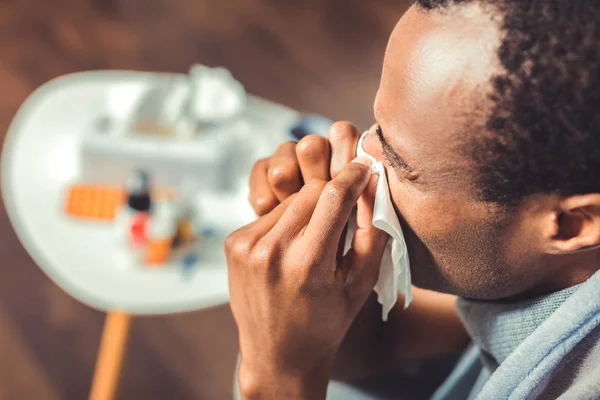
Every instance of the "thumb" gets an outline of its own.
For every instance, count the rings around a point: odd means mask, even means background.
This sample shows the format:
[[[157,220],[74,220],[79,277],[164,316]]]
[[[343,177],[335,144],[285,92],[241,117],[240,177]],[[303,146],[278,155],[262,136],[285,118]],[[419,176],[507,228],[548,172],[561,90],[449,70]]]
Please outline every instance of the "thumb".
[[[373,174],[370,179],[370,180],[357,203],[357,230],[368,228],[372,226],[373,213],[378,182],[379,178],[379,174]]]
[[[372,225],[373,211],[375,200],[375,195],[379,176],[374,174],[358,202],[357,209],[357,229],[352,240],[352,248],[342,260],[343,269],[346,273],[346,286],[350,295],[362,304],[373,289],[378,277],[382,257],[389,237],[387,233],[378,229]]]

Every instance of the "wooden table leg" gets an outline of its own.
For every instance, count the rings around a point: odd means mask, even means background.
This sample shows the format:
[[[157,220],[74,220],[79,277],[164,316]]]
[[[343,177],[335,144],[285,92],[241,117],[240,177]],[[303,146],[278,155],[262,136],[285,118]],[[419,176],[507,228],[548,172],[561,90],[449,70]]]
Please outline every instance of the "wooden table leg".
[[[114,398],[120,374],[123,358],[130,329],[132,315],[116,311],[107,312],[96,364],[89,400],[113,400]]]

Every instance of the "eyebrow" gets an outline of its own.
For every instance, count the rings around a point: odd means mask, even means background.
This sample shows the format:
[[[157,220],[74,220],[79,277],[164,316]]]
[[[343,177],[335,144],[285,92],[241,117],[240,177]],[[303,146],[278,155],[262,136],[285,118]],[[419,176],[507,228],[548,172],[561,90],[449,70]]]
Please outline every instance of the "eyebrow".
[[[410,174],[414,173],[414,170],[410,166],[394,149],[386,140],[384,136],[381,128],[378,123],[376,130],[376,134],[382,146],[385,156],[391,161],[400,169],[404,172]]]

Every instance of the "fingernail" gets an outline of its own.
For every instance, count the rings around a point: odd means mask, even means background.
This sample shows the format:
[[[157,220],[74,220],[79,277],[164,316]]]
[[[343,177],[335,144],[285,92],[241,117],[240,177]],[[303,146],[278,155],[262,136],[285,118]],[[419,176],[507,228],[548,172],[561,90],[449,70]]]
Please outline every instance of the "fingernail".
[[[364,165],[370,168],[373,163],[371,159],[367,157],[361,156],[362,157],[357,157],[351,161],[354,163],[356,163]]]

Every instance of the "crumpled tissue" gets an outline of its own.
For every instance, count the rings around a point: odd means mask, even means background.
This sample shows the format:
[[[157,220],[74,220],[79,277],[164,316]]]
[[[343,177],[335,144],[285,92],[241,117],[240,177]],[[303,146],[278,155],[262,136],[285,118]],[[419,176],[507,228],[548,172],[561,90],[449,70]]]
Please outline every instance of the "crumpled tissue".
[[[406,243],[400,223],[391,200],[386,171],[382,163],[378,161],[364,150],[362,145],[365,137],[370,132],[366,131],[360,138],[357,147],[357,156],[370,158],[373,163],[371,167],[372,173],[379,175],[375,198],[372,223],[377,228],[386,232],[390,237],[383,255],[380,267],[379,274],[374,290],[377,294],[379,302],[382,306],[382,321],[387,321],[389,313],[397,301],[399,291],[405,295],[404,308],[408,307],[412,299],[410,266]]]

